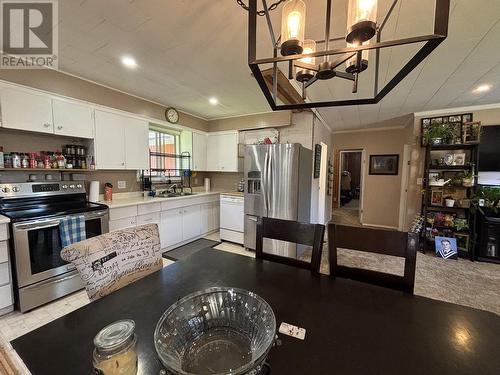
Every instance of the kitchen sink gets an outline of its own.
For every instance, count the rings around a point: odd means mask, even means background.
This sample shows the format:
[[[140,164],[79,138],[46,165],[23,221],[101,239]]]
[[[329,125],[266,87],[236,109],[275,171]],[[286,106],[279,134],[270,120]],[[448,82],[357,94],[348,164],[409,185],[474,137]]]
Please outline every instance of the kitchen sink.
[[[156,197],[161,198],[169,198],[176,197],[191,196],[196,195],[195,193],[191,193],[187,192],[176,193],[170,192],[171,193],[164,192],[156,195]]]

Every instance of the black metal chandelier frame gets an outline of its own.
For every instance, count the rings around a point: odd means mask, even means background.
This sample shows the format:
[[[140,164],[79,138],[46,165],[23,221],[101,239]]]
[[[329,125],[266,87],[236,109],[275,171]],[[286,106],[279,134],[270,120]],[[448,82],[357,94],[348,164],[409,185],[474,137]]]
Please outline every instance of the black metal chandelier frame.
[[[306,54],[298,54],[286,56],[278,56],[280,37],[276,38],[267,5],[266,0],[262,0],[265,15],[273,49],[273,57],[258,59],[256,55],[257,43],[257,6],[258,0],[249,0],[248,37],[248,64],[272,110],[292,110],[325,107],[358,105],[377,104],[429,55],[435,48],[447,38],[448,31],[450,0],[435,0],[434,29],[432,34],[387,41],[381,41],[382,32],[394,9],[399,0],[394,0],[385,17],[377,28],[376,35],[376,42],[372,44],[341,48],[329,49],[329,43],[345,39],[343,38],[329,39],[330,19],[330,12],[327,11],[326,21],[325,40],[316,41],[317,44],[325,44],[325,50]],[[353,81],[356,89],[357,83],[357,75],[334,70],[339,66],[354,56],[361,54],[365,50],[375,50],[375,77],[373,97],[288,104],[277,104],[278,92],[278,63],[288,63],[288,78],[293,80],[293,67],[297,67],[314,71],[318,70],[318,66],[304,63],[298,60],[305,58],[318,57],[341,56],[329,63],[333,76]],[[379,90],[380,49],[418,43],[426,42],[416,53],[383,88]],[[273,64],[273,81],[272,90],[268,88],[260,67],[268,64]],[[303,83],[303,95],[305,98],[305,89],[317,80],[313,79]],[[331,0],[327,0],[327,9],[331,11]]]

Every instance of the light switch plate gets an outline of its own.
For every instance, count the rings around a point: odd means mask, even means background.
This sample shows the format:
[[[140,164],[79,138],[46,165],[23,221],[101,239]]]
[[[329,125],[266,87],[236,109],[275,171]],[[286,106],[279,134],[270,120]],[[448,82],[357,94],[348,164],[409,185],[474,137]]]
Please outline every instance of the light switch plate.
[[[283,322],[282,322],[279,328],[279,332],[283,334],[303,340],[305,339],[306,330],[303,328],[299,327]]]
[[[126,181],[118,181],[118,189],[126,189]]]
[[[417,185],[421,186],[422,184],[423,186],[423,179],[421,178],[417,178]]]

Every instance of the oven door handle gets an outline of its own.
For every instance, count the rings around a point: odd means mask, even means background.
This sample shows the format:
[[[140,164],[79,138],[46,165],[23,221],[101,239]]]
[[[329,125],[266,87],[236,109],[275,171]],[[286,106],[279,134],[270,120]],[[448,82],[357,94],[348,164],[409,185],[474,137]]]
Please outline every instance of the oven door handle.
[[[52,220],[50,221],[41,221],[29,223],[16,224],[15,223],[13,227],[14,231],[27,230],[35,230],[47,228],[57,226],[60,224],[60,220]]]
[[[53,219],[51,220],[37,220],[26,223],[22,223],[14,224],[14,230],[35,230],[47,228],[57,226],[61,223],[61,219]],[[83,215],[86,220],[90,220],[105,217],[108,213],[107,210],[100,211],[85,213]],[[69,216],[78,216],[83,214],[76,214],[77,215],[66,215]]]

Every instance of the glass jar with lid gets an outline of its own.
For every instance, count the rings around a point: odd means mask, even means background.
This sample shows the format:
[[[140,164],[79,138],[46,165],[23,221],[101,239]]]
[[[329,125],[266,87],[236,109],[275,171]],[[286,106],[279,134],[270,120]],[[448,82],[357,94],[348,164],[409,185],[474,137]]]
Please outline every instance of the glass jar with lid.
[[[115,322],[105,327],[95,336],[94,340],[93,365],[97,375],[136,375],[138,367],[137,344],[137,338],[135,334],[135,321],[127,319]]]

